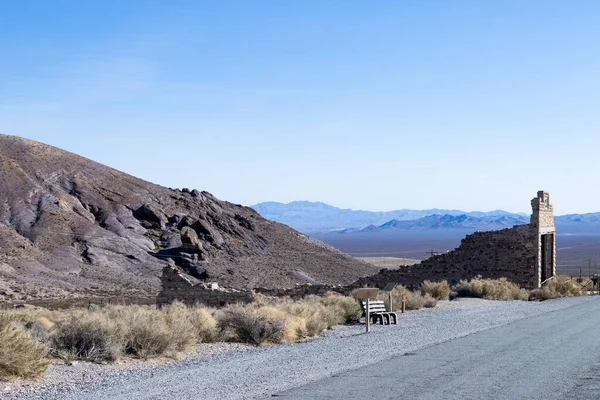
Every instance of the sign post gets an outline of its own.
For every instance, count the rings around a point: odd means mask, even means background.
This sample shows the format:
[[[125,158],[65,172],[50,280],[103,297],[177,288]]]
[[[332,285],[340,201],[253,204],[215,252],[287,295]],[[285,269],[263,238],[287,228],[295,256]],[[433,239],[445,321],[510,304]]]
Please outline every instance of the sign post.
[[[398,283],[396,282],[390,282],[392,283],[387,283],[383,289],[380,290],[383,292],[388,292],[389,308],[388,312],[392,312],[394,311],[393,307],[393,303],[392,292],[398,285]]]
[[[407,295],[403,294],[402,297],[402,313],[405,313],[406,309],[406,307]]]
[[[370,325],[370,310],[369,312],[370,304],[370,300],[376,299],[380,289],[374,288],[360,288],[355,293],[355,297],[360,301],[366,301],[365,313],[365,317],[366,333],[369,333],[371,328]]]

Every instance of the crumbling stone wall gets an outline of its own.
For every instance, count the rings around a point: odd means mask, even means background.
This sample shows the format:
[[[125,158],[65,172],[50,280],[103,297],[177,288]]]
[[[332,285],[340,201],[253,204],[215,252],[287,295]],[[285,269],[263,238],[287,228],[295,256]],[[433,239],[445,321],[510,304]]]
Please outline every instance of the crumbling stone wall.
[[[512,228],[496,231],[474,233],[465,237],[458,248],[445,254],[435,256],[416,265],[405,267],[395,270],[386,269],[375,275],[359,279],[351,286],[356,287],[373,286],[382,287],[391,282],[397,282],[410,288],[415,289],[425,280],[435,281],[446,280],[453,285],[462,279],[469,279],[480,275],[486,278],[495,279],[503,277],[524,287],[534,288],[536,284],[536,258],[535,249],[537,238],[536,231],[529,225],[520,225]]]
[[[231,304],[252,302],[254,298],[252,291],[241,291],[229,289],[221,289],[215,284],[209,284],[194,281],[192,277],[186,276],[176,268],[178,267],[168,266],[163,269],[163,273],[161,279],[162,289],[157,298],[157,305],[161,306],[177,300],[189,305],[193,305],[197,303],[212,307],[222,307]]]
[[[503,277],[526,288],[538,288],[542,282],[542,270],[544,261],[547,269],[546,275],[555,276],[555,233],[553,211],[548,192],[540,191],[532,201],[532,210],[531,223],[497,231],[479,232],[466,236],[458,248],[445,254],[435,256],[416,265],[393,270],[386,269],[375,275],[359,279],[351,287],[375,286],[380,288],[391,282],[396,282],[411,288],[415,289],[425,280],[435,281],[446,280],[453,285],[462,279],[470,279],[479,275],[485,278],[495,279]],[[546,256],[542,255],[543,248],[542,241],[547,240],[545,247]]]

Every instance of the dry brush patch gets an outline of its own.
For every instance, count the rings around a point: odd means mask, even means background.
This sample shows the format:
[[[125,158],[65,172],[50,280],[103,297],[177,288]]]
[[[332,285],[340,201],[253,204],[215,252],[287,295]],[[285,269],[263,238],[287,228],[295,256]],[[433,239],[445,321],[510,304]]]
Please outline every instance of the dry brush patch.
[[[571,278],[562,276],[558,276],[545,283],[541,288],[532,290],[529,297],[530,300],[545,300],[564,297],[582,296],[586,294],[581,285]]]
[[[421,291],[412,291],[400,285],[391,291],[392,301],[392,307],[391,311],[400,311],[402,307],[402,297],[406,295],[406,310],[419,310],[423,308],[434,308],[437,304],[437,300],[428,293],[422,294]],[[389,298],[389,294],[381,292],[377,299],[384,301],[387,310],[390,310]]]
[[[529,296],[529,292],[526,290],[521,288],[516,284],[507,280],[506,278],[494,279],[484,279],[479,276],[469,281],[467,280],[461,280],[454,288],[459,297],[472,297],[481,298],[489,300],[499,300],[503,301],[514,300],[528,300]]]
[[[30,334],[23,324],[9,312],[2,311],[0,314],[0,380],[12,380],[18,378],[35,378],[43,374],[46,370],[49,362],[46,357],[47,351],[46,346]]]
[[[437,300],[448,300],[450,295],[450,286],[447,281],[433,282],[426,280],[420,285],[421,294],[424,296],[428,294],[432,297]]]
[[[159,309],[147,306],[109,306],[97,309],[78,309],[55,312],[39,309],[7,310],[0,313],[0,379],[6,380],[12,377],[33,377],[43,373],[48,364],[47,355],[66,360],[81,360],[93,362],[113,362],[127,356],[144,359],[168,355],[189,349],[198,343],[221,341],[245,342],[260,346],[269,344],[294,343],[314,336],[337,325],[358,322],[361,312],[359,305],[355,299],[328,292],[324,297],[310,296],[301,300],[262,297],[255,303],[244,305],[233,305],[220,310],[198,306],[189,307],[181,303],[174,303]]]

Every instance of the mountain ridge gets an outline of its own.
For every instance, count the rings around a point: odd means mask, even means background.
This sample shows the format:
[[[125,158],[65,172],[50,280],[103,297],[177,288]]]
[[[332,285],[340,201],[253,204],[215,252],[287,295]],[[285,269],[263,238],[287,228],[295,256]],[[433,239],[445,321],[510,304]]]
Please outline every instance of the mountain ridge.
[[[347,233],[352,232],[371,232],[398,229],[465,229],[484,230],[501,229],[516,225],[529,223],[529,215],[522,213],[512,213],[502,210],[494,210],[486,212],[436,209],[416,210],[402,209],[384,212],[343,209],[320,202],[298,201],[289,203],[266,202],[251,206],[265,218],[284,223],[306,233],[337,232]],[[600,211],[599,213],[571,214],[555,217],[556,226],[583,227],[600,227]],[[327,213],[322,212],[327,209]]]

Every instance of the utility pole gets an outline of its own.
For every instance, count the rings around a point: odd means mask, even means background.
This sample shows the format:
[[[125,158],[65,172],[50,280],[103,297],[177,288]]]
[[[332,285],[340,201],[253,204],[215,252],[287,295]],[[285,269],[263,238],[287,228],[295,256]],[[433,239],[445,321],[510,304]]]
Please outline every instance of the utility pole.
[[[441,254],[439,252],[435,251],[432,249],[429,251],[425,253],[430,255],[430,258],[436,255]]]

